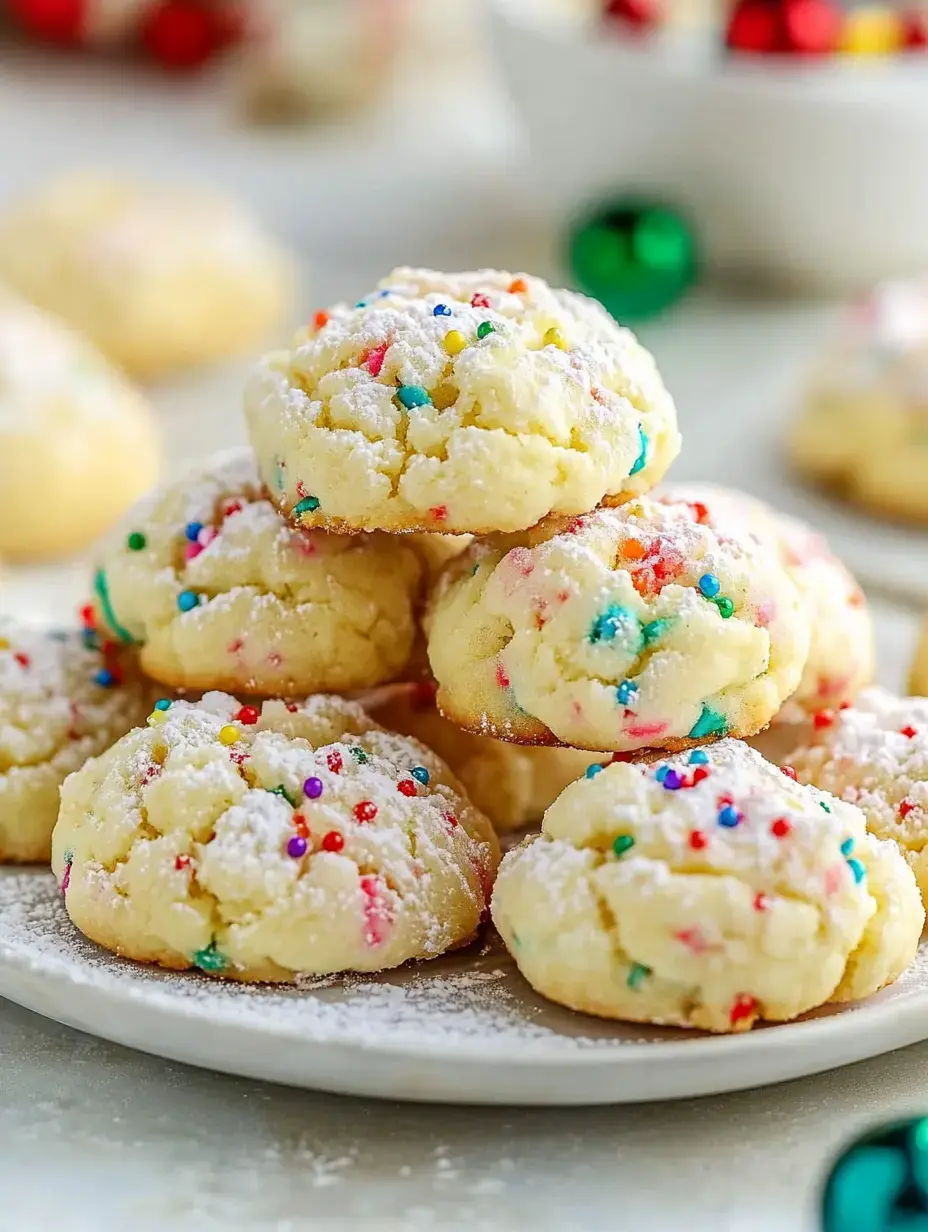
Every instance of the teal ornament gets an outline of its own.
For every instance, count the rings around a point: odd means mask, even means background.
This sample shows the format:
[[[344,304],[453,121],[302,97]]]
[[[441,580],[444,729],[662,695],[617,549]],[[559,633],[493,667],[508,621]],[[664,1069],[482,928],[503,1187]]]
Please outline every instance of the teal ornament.
[[[677,301],[695,281],[698,264],[697,244],[692,228],[682,215],[666,205],[640,198],[626,198],[601,206],[575,223],[568,237],[568,259],[572,275],[581,290],[599,300],[617,320],[643,319],[657,315]]]
[[[822,1204],[822,1232],[916,1232],[928,1228],[928,1120],[927,1116],[879,1127],[853,1142],[837,1159],[825,1183]]]

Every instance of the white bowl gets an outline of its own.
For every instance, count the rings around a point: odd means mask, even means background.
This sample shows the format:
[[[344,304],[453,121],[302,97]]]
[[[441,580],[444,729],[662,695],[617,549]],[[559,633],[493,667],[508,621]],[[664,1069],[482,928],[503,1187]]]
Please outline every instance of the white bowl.
[[[531,154],[531,203],[566,224],[572,214],[628,192],[661,198],[686,210],[696,227],[705,267],[726,276],[751,277],[799,290],[833,293],[862,290],[884,277],[928,268],[928,54],[915,52],[887,59],[861,60],[841,57],[815,62],[725,56],[722,47],[692,34],[669,34],[635,45],[604,29],[540,17],[526,0],[491,0],[492,36],[505,81],[527,127]]]

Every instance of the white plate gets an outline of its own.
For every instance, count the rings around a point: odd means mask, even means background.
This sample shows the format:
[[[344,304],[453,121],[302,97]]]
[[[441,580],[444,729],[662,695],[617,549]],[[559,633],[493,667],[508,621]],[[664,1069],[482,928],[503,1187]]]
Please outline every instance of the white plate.
[[[165,1058],[238,1075],[338,1093],[423,1101],[479,1104],[568,1105],[640,1102],[737,1090],[808,1075],[870,1057],[928,1038],[928,944],[898,985],[855,1007],[826,1009],[791,1025],[764,1028],[739,1037],[708,1037],[675,1030],[624,1026],[577,1015],[537,999],[499,949],[473,950],[425,966],[405,968],[386,976],[320,980],[298,989],[226,985],[197,974],[164,973],[112,957],[78,935],[67,920],[56,885],[47,873],[6,871],[0,874],[0,995],[56,1021]]]

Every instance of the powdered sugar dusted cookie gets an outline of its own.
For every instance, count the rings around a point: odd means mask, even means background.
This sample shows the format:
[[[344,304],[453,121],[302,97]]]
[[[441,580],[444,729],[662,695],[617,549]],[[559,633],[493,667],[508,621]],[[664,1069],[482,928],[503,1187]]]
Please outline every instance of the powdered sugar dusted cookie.
[[[429,609],[428,648],[442,713],[467,729],[521,743],[563,743],[582,748],[622,751],[681,746],[726,734],[746,735],[763,728],[797,686],[809,646],[809,622],[796,590],[772,550],[745,533],[717,532],[684,503],[668,504],[645,496],[616,509],[605,509],[568,521],[550,521],[521,536],[495,536],[474,545],[444,572]]]
[[[70,918],[87,936],[122,955],[172,968],[198,967],[209,974],[249,980],[280,980],[345,970],[375,971],[439,954],[472,938],[483,913],[499,853],[490,823],[466,799],[443,763],[416,741],[384,732],[358,707],[336,698],[314,697],[301,704],[266,701],[260,711],[223,694],[208,693],[199,704],[160,702],[146,726],[128,735],[66,782],[53,844],[53,868],[62,885]]]
[[[866,816],[868,829],[880,838],[895,841],[913,869],[924,900],[928,902],[928,699],[920,697],[898,698],[880,687],[864,690],[852,707],[828,716],[820,716],[811,733],[810,742],[786,755],[786,763],[793,767],[800,781],[818,786],[858,806]]]
[[[409,661],[416,631],[415,613],[425,570],[414,539],[376,535],[337,536],[288,526],[263,492],[250,450],[239,450],[215,456],[153,497],[133,513],[131,528],[106,556],[95,581],[97,617],[118,639],[139,645],[143,669],[156,680],[178,688],[219,688],[270,695],[303,695],[312,690],[346,690],[375,685],[398,674]]]
[[[603,755],[569,748],[522,746],[471,733],[442,718],[435,705],[435,686],[429,682],[389,685],[361,699],[363,705],[385,727],[417,738],[441,756],[461,781],[469,797],[500,832],[516,830],[538,822],[547,807],[568,784],[584,774],[591,762]]]
[[[542,279],[487,270],[448,275],[426,270],[398,269],[359,305],[317,314],[312,329],[292,350],[265,357],[246,391],[246,418],[263,477],[281,508],[298,522],[340,530],[514,531],[527,528],[549,513],[573,514],[647,490],[660,479],[680,448],[674,408],[650,355],[595,302],[570,292],[551,289]]]
[[[160,447],[151,412],[143,398],[93,346],[62,323],[0,288],[0,556],[16,559],[40,558],[77,551],[108,529],[156,478]]]
[[[52,832],[58,813],[60,785],[66,777],[145,718],[151,704],[144,687],[110,645],[100,650],[93,634],[83,637],[75,631],[47,631],[27,627],[0,618],[0,862],[48,862]]]
[[[729,740],[648,766],[615,764],[567,788],[546,813],[542,835],[505,856],[493,897],[492,916],[521,971],[536,990],[562,1004],[605,1017],[695,1027],[719,1032],[744,1031],[759,1021],[786,1021],[826,1002],[858,1000],[897,978],[915,955],[924,918],[914,878],[894,846],[867,834],[861,810],[792,780],[741,742]]]
[[[64,175],[12,207],[0,219],[0,275],[36,304],[60,315],[91,338],[104,353],[134,375],[151,378],[184,367],[234,355],[258,347],[283,314],[290,297],[290,275],[287,260],[246,211],[220,197],[178,185],[159,185],[103,173],[83,172]]]
[[[789,434],[788,447],[794,466],[815,481],[836,489],[849,499],[876,512],[922,522],[928,518],[928,282],[923,280],[886,282],[849,311],[837,337],[812,375],[802,408]]]
[[[851,702],[861,689],[872,682],[875,670],[874,636],[871,618],[862,591],[849,571],[831,552],[825,539],[800,520],[785,515],[745,493],[710,485],[669,485],[663,492],[673,502],[688,501],[696,516],[724,533],[734,527],[742,534],[745,528],[776,551],[783,566],[797,588],[811,624],[810,651],[799,685],[776,717],[780,722],[799,723],[810,714]]]

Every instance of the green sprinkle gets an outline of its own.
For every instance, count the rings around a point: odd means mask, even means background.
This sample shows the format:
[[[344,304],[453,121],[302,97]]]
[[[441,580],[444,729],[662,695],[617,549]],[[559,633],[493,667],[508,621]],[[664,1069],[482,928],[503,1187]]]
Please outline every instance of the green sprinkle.
[[[720,614],[723,619],[727,619],[731,617],[734,611],[734,602],[729,598],[721,595],[713,600],[717,607]]]
[[[637,989],[642,982],[651,975],[651,969],[645,965],[635,962],[630,966],[626,981],[627,986],[631,989]]]
[[[408,410],[432,404],[429,393],[423,387],[416,385],[400,385],[397,390],[396,395],[403,407]]]
[[[137,531],[129,533],[127,540],[127,546],[130,551],[140,551],[145,548],[147,541],[145,535]]]
[[[832,811],[831,807],[823,801],[819,801],[820,806],[825,812],[830,814]]]
[[[352,746],[349,751],[355,757],[359,764],[365,764],[368,760],[368,755],[364,750],[356,746]]]
[[[203,971],[213,973],[221,972],[227,965],[226,959],[218,950],[213,940],[207,947],[196,952],[193,956],[193,963]]]
[[[293,513],[294,517],[300,517],[303,513],[310,512],[314,512],[320,507],[320,500],[314,496],[309,496],[302,499],[294,506]]]
[[[485,321],[478,326],[476,332],[477,338],[482,340],[492,333],[497,331],[495,327],[490,321]]]
[[[655,642],[667,632],[675,622],[675,618],[671,617],[665,617],[656,619],[646,624],[642,628],[642,635],[644,646],[649,646]]]
[[[692,739],[697,739],[712,735],[723,735],[727,729],[727,723],[725,717],[704,703],[699,718],[687,735]]]
[[[275,794],[286,800],[294,810],[297,806],[297,802],[291,794],[287,790],[282,784],[275,787],[267,789],[271,794]]]
[[[615,839],[613,843],[613,850],[615,854],[619,858],[634,846],[635,841],[634,837],[628,834],[620,834]]]
[[[137,644],[136,640],[126,627],[121,624],[116,615],[109,596],[105,571],[101,569],[96,572],[94,580],[94,590],[99,600],[104,618],[111,629],[123,643],[131,645]]]
[[[631,477],[640,472],[645,466],[647,461],[648,439],[640,425],[639,427],[640,452],[629,473]]]

